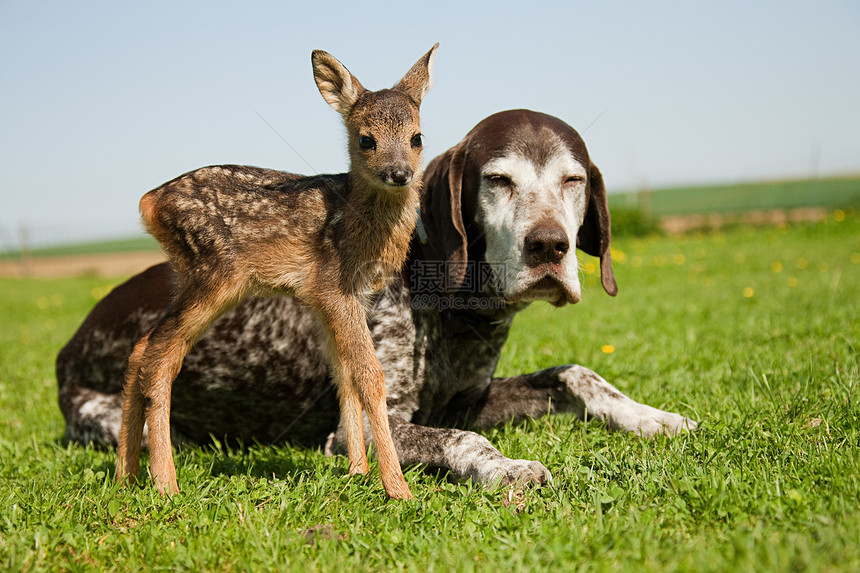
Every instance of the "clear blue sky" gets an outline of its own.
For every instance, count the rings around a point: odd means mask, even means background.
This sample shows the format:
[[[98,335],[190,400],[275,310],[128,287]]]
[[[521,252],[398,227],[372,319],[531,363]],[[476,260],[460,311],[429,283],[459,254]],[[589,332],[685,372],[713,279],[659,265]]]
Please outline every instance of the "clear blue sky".
[[[333,53],[371,90],[392,85],[436,40],[441,43],[435,65],[435,83],[422,108],[427,160],[456,143],[481,118],[504,109],[524,107],[558,115],[581,132],[610,189],[860,172],[860,2],[852,1],[756,2],[465,2],[230,2],[36,2],[0,0],[0,250],[15,246],[19,226],[26,224],[36,242],[141,234],[136,207],[141,194],[186,171],[209,164],[242,163],[304,173],[345,171],[347,163],[340,117],[320,98],[311,75],[310,52],[317,47]],[[299,152],[291,150],[260,116]]]

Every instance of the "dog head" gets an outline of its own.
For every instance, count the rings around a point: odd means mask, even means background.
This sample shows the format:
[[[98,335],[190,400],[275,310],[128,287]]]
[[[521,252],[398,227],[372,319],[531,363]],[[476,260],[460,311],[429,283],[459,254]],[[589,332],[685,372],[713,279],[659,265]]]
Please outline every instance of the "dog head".
[[[613,297],[617,292],[610,256],[610,218],[602,175],[591,161],[583,141],[575,130],[555,117],[527,110],[512,110],[495,114],[480,122],[460,143],[432,161],[425,171],[420,232],[424,257],[446,262],[444,279],[448,290],[463,287],[470,267],[467,263],[481,261],[489,271],[478,276],[492,276],[490,283],[476,285],[509,303],[525,303],[542,299],[558,306],[580,301],[579,265],[573,247],[600,258],[602,286]]]

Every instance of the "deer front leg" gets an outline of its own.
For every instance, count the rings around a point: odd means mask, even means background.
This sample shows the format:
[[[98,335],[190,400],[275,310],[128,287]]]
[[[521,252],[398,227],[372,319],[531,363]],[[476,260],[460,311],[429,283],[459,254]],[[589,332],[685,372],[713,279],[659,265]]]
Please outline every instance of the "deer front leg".
[[[159,493],[169,495],[179,491],[172,451],[172,444],[170,434],[170,411],[172,384],[182,365],[187,349],[186,345],[174,335],[158,341],[162,344],[154,344],[152,338],[149,347],[152,351],[152,361],[148,364],[153,367],[153,372],[145,371],[140,390],[147,399],[146,420],[149,433],[150,471]]]
[[[362,371],[360,375],[355,377],[357,389],[362,403],[365,408],[377,450],[377,455],[384,487],[388,496],[394,499],[412,499],[413,497],[404,479],[391,434],[385,396],[385,387],[383,371],[373,351],[373,347],[369,332],[364,341],[369,350],[367,368]]]
[[[346,435],[351,474],[367,468],[366,451],[363,434],[362,409],[366,412],[376,449],[384,488],[388,496],[394,499],[413,499],[404,478],[391,435],[385,397],[385,387],[383,370],[377,359],[369,330],[367,326],[364,309],[356,299],[344,298],[336,305],[326,305],[331,311],[320,310],[330,338],[330,358],[340,385],[341,408]]]

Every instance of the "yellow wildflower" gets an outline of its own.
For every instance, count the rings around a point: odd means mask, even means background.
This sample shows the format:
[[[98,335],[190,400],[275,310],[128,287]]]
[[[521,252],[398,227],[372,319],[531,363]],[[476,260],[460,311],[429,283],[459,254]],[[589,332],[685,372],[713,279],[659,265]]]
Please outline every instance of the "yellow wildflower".
[[[628,258],[626,254],[619,249],[614,248],[610,248],[610,253],[614,263],[615,262],[620,264],[624,264]]]

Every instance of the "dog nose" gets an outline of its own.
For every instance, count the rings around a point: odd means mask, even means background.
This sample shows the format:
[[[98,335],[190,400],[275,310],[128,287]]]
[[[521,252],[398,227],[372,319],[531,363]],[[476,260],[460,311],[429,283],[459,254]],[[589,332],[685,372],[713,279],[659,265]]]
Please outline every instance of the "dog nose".
[[[394,169],[389,171],[387,179],[392,183],[396,185],[405,185],[409,183],[412,179],[413,173],[411,169]]]
[[[526,260],[530,267],[545,263],[560,263],[570,248],[570,243],[566,233],[560,226],[542,226],[534,229],[526,236],[524,245]]]

